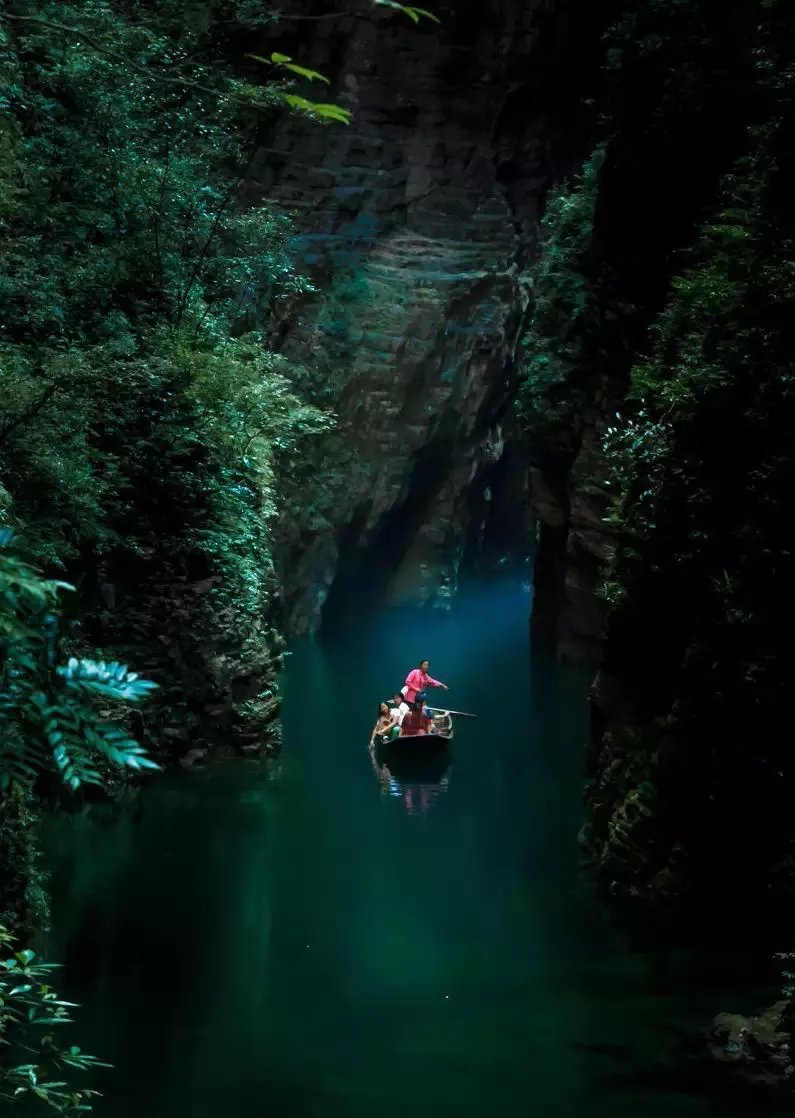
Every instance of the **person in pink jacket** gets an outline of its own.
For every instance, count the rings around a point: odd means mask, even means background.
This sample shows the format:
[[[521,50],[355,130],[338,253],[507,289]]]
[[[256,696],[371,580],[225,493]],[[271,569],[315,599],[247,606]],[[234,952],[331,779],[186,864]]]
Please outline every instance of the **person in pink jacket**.
[[[427,659],[421,661],[418,668],[413,669],[407,676],[402,692],[407,703],[412,706],[418,695],[424,699],[428,687],[438,687],[448,691],[447,685],[433,678],[427,673],[431,663]]]

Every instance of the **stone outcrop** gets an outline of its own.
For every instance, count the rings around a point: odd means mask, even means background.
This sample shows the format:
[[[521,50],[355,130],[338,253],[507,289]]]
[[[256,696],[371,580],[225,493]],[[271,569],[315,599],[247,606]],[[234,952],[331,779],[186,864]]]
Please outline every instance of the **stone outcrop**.
[[[102,566],[83,587],[85,602],[95,601],[74,638],[74,653],[81,655],[102,647],[112,649],[112,658],[133,662],[142,675],[158,683],[158,689],[145,705],[129,709],[129,717],[136,736],[157,754],[164,746],[186,766],[202,760],[208,753],[241,752],[276,748],[280,740],[278,678],[284,641],[278,629],[278,582],[266,549],[252,555],[249,575],[187,545],[164,554],[155,538],[141,551],[137,568]],[[108,570],[116,570],[111,582]]]
[[[709,1054],[721,1063],[729,1066],[740,1076],[752,1083],[772,1087],[782,1086],[792,1078],[792,1068],[790,1054],[791,1030],[791,1007],[789,1001],[781,1000],[758,1015],[748,1017],[731,1013],[722,1013],[716,1016],[707,1039]]]
[[[513,442],[510,414],[514,357],[527,298],[525,267],[543,197],[545,157],[530,120],[518,133],[506,124],[506,107],[532,52],[529,8],[508,4],[490,31],[486,13],[479,13],[477,43],[466,20],[445,16],[444,35],[430,22],[416,28],[393,12],[375,10],[373,17],[317,21],[307,37],[284,30],[267,42],[333,79],[333,99],[353,111],[351,126],[323,127],[290,115],[270,137],[252,186],[293,213],[299,232],[299,253],[321,292],[287,315],[280,340],[283,351],[295,364],[326,371],[339,416],[341,437],[333,448],[339,477],[319,476],[303,500],[309,511],[289,508],[282,520],[280,557],[289,627],[295,634],[316,629],[333,583],[341,590],[363,570],[378,568],[385,573],[379,596],[442,605],[454,590],[462,560],[482,552],[484,527],[499,523],[505,538],[525,526],[526,468]],[[503,166],[514,163],[508,186]]]

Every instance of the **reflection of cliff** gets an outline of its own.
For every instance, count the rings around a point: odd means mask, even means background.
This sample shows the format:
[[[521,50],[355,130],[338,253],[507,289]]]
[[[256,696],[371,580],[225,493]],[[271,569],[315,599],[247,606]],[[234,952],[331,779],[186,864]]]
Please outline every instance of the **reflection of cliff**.
[[[387,15],[314,24],[311,39],[283,44],[300,62],[331,74],[336,98],[354,112],[351,127],[324,128],[291,116],[275,129],[257,176],[262,189],[296,215],[301,256],[321,291],[298,313],[286,317],[281,344],[288,357],[317,371],[340,413],[341,438],[334,448],[336,477],[320,468],[303,511],[291,507],[282,523],[285,596],[293,630],[314,629],[336,574],[344,584],[376,558],[387,558],[386,596],[433,602],[454,590],[458,566],[468,548],[477,554],[484,524],[501,525],[497,550],[520,528],[525,469],[506,442],[505,414],[512,391],[512,368],[524,297],[522,262],[535,225],[542,161],[532,141],[506,135],[500,120],[515,77],[528,63],[527,17],[502,16],[498,33],[479,26],[477,46],[450,15],[440,31],[431,25],[416,28]],[[518,207],[501,181],[503,162],[516,158],[519,145]]]

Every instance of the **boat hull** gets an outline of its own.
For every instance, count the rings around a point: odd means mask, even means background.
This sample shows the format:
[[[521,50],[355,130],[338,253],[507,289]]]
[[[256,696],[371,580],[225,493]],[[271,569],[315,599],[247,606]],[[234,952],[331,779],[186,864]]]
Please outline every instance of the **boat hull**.
[[[403,785],[425,784],[437,784],[444,776],[451,762],[450,737],[439,735],[406,735],[378,745],[377,756],[379,764],[384,765],[391,775]]]

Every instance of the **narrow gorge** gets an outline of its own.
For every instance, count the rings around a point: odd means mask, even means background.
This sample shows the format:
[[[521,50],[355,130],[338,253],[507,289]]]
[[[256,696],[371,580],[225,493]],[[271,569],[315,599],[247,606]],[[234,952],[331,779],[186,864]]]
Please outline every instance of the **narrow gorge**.
[[[467,990],[462,1049],[442,1021],[450,1052],[436,1113],[468,1118],[463,1062],[489,1052],[479,1107],[501,1081],[510,1114],[522,1091],[488,1041],[474,1035],[503,1035],[497,989],[535,990],[510,940],[514,971],[492,974],[470,941],[460,950],[483,985],[474,995],[418,915],[402,923],[308,772],[344,802],[360,778],[347,737],[366,740],[373,656],[390,664],[414,634],[459,665],[494,757],[470,761],[454,825],[436,836],[471,850],[472,894],[452,874],[446,888],[473,933],[491,903],[496,944],[512,914],[532,934],[531,905],[506,900],[514,855],[482,856],[501,820],[480,805],[476,764],[485,764],[540,895],[554,894],[530,836],[518,790],[557,838],[561,895],[578,896],[595,939],[620,934],[626,955],[656,973],[697,957],[700,988],[676,1042],[649,1075],[732,1105],[790,1108],[794,769],[788,739],[794,487],[795,30],[782,0],[440,1],[431,11],[386,0],[304,1],[272,11],[256,0],[9,0],[0,16],[0,544],[3,618],[0,926],[25,941],[90,923],[105,882],[125,913],[126,873],[142,906],[157,902],[128,863],[127,821],[108,840],[123,871],[96,864],[80,819],[140,818],[142,848],[172,850],[167,826],[172,804],[184,832],[172,854],[192,863],[187,834],[213,867],[212,826],[170,780],[206,790],[222,817],[218,846],[250,865],[228,796],[240,797],[240,816],[269,850],[277,830],[290,852],[260,859],[230,907],[262,972],[235,973],[237,995],[256,1033],[264,1012],[247,1000],[269,974],[279,1006],[290,1006],[292,990],[255,931],[279,925],[257,874],[291,914],[285,966],[309,1004],[315,931],[324,946],[314,967],[350,967],[353,1001],[366,972],[384,999],[371,1024],[391,1029],[405,1011],[362,944],[355,964],[327,953],[357,896],[328,851],[350,860],[388,958],[402,934],[440,999],[430,958],[454,997]],[[301,1081],[303,1023],[270,1071],[285,1113],[334,1115],[385,1090],[343,1069],[331,1018]],[[30,1101],[40,1080],[59,1070],[37,1101],[71,1114],[89,1095],[65,1095],[59,1080],[69,1055],[38,1052],[33,1064],[0,1067],[0,1096]],[[339,771],[316,745],[316,711],[354,703],[364,727],[329,731]],[[543,756],[552,788],[579,780],[583,813],[548,808],[527,767]],[[606,1114],[614,1089],[587,1089],[538,1104],[580,1118],[593,1091]],[[351,820],[409,848],[418,835],[356,807]],[[156,1103],[179,1118],[193,1105],[168,1071]],[[200,1104],[252,1106],[245,1074]],[[71,931],[82,951],[117,969],[116,956],[88,933]],[[418,814],[405,784],[373,763],[383,789]],[[564,1064],[569,1045],[599,1050],[599,1031],[549,1042]],[[429,854],[411,854],[395,876],[418,882]],[[418,782],[423,817],[448,784]],[[436,928],[448,927],[444,903],[425,897]],[[357,1037],[367,998],[344,1011]],[[598,1054],[627,1063],[625,1039]],[[579,842],[578,871],[558,851]],[[278,874],[307,881],[302,898]],[[200,920],[202,888],[185,896]],[[0,1012],[0,1037],[19,1021]]]

